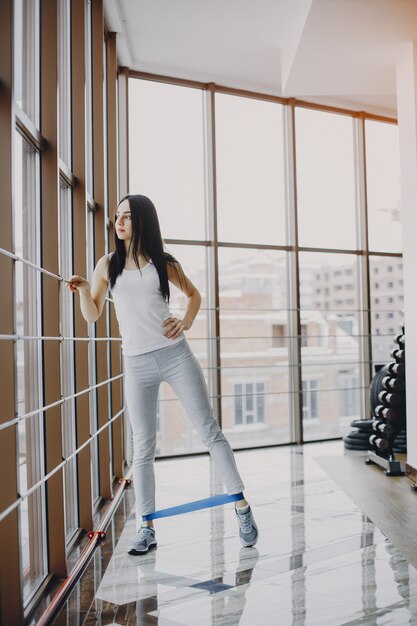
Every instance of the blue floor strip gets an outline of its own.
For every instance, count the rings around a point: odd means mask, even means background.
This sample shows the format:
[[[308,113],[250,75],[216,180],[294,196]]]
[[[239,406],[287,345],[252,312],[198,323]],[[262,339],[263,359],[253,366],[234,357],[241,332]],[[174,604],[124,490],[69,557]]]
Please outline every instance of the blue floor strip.
[[[211,497],[160,510],[150,514],[141,516],[143,521],[148,521],[159,518],[172,516],[206,508],[209,508],[225,504],[231,502],[241,500],[244,498],[242,491],[241,493],[229,495],[227,494],[216,495]]]

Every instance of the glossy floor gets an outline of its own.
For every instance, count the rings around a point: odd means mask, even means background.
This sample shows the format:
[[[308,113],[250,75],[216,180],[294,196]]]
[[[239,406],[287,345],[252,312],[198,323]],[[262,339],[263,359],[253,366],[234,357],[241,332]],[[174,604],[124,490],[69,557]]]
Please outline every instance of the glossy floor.
[[[237,452],[236,458],[260,532],[260,538],[256,548],[240,548],[233,504],[159,520],[156,524],[158,547],[146,555],[133,557],[126,554],[126,548],[135,533],[132,488],[124,503],[125,522],[114,522],[108,538],[96,553],[89,570],[53,624],[74,624],[188,626],[224,625],[289,626],[417,625],[417,571],[372,522],[321,468],[315,457],[345,455],[342,441]],[[207,456],[156,463],[157,487],[157,509],[206,497],[224,490]],[[364,463],[364,479],[368,467]]]

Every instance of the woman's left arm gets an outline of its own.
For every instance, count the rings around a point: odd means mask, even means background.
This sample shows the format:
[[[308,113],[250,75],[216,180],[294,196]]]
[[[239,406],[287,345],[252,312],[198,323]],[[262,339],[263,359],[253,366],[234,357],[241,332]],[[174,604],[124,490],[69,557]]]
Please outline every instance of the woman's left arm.
[[[174,316],[164,321],[162,326],[166,327],[163,334],[167,337],[174,339],[184,330],[190,329],[199,310],[201,305],[201,296],[199,291],[191,281],[185,274],[180,264],[176,261],[174,269],[173,264],[167,263],[168,279],[188,297],[186,312],[182,320]]]

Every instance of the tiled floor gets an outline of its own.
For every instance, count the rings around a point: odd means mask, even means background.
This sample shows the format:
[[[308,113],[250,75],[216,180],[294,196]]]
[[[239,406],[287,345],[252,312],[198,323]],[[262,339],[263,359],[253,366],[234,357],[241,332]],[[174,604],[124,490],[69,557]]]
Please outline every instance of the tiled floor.
[[[315,457],[345,455],[342,441],[239,452],[235,455],[246,486],[245,494],[253,509],[260,532],[260,538],[256,548],[241,548],[232,504],[159,520],[156,524],[158,547],[147,555],[135,557],[126,554],[126,548],[135,532],[133,513],[133,488],[128,491],[123,507],[127,520],[124,528],[115,520],[107,539],[97,551],[89,569],[54,622],[68,626],[82,624],[120,625],[199,626],[215,625],[288,626],[417,625],[417,571],[355,504],[321,468]],[[157,509],[206,497],[224,491],[207,457],[157,462]]]

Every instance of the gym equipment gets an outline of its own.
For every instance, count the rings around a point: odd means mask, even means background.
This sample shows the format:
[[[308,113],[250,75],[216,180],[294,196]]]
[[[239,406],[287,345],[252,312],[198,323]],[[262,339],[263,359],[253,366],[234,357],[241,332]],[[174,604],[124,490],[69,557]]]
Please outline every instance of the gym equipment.
[[[393,358],[398,362],[403,362],[405,359],[405,350],[401,349],[393,349],[391,353],[392,358]]]
[[[399,376],[403,377],[405,374],[405,367],[404,363],[391,362],[386,366],[388,373],[395,376]]]
[[[397,347],[390,352],[394,361],[377,368],[370,385],[370,400],[372,415],[372,419],[351,421],[351,426],[357,428],[342,439],[347,450],[368,450],[365,464],[377,464],[384,468],[384,473],[389,476],[405,474],[401,465],[395,458],[394,452],[406,452],[405,415],[405,341],[404,326],[401,333],[395,339]]]
[[[378,400],[382,403],[387,405],[391,407],[401,405],[402,401],[401,395],[399,393],[384,391],[386,390],[383,390],[378,393]]]
[[[405,382],[402,377],[396,376],[392,377],[390,376],[386,376],[381,380],[382,384],[386,390],[391,391],[401,391],[403,390],[405,386]]]
[[[386,407],[383,405],[377,405],[374,410],[374,415],[379,418],[386,419],[394,420],[399,418],[400,414],[395,408],[391,407]],[[357,421],[361,421],[363,420],[359,420]]]
[[[402,334],[397,336],[395,340],[400,349],[391,350],[391,356],[395,359],[395,363],[390,363],[381,369],[374,377],[371,382],[371,403],[374,414],[382,422],[379,426],[375,424],[374,428],[378,431],[378,435],[371,435],[370,442],[374,450],[367,454],[366,464],[377,464],[384,468],[384,473],[389,476],[406,475],[400,463],[395,458],[395,451],[404,451],[405,438],[396,441],[400,434],[404,432],[406,424],[405,417],[405,342],[404,327],[402,327]],[[372,402],[376,394],[381,403],[375,407]],[[394,443],[397,445],[394,451]]]
[[[391,434],[393,430],[392,426],[391,425],[380,420],[375,420],[372,424],[373,431],[374,430],[384,434],[386,436]]]
[[[402,348],[404,348],[405,344],[405,338],[404,334],[400,334],[402,335],[398,335],[395,339],[395,342]]]
[[[376,435],[371,435],[369,438],[369,442],[379,450],[383,452],[387,451],[389,448],[389,442],[387,439],[379,437]]]

